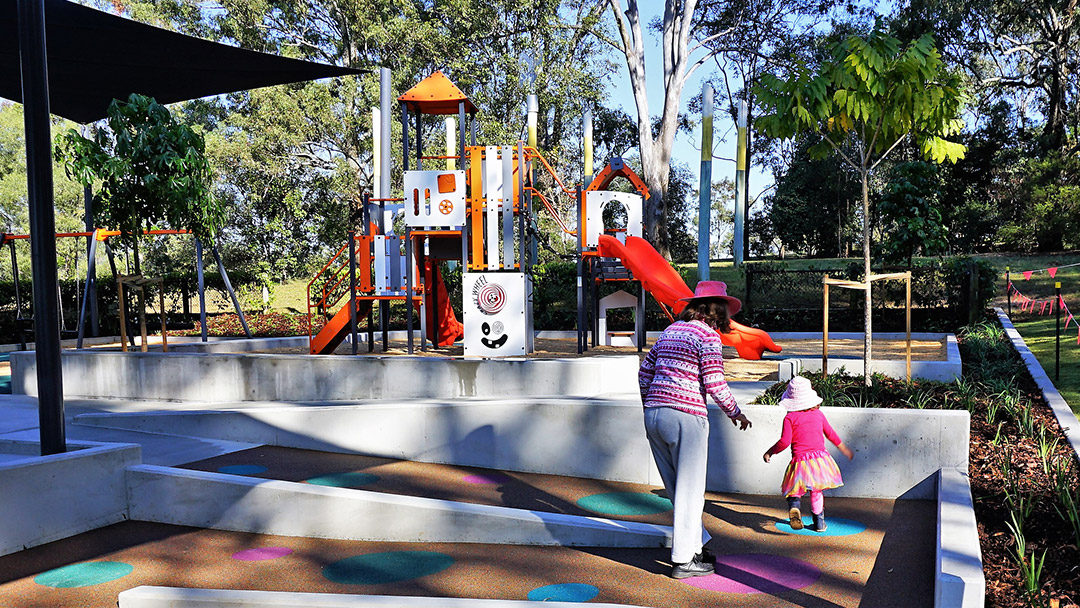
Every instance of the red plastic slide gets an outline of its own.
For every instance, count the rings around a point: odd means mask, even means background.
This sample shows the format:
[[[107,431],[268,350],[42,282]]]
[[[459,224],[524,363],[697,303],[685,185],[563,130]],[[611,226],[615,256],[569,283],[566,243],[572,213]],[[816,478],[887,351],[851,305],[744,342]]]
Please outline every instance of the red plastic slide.
[[[443,281],[437,261],[427,260],[425,264],[425,284],[436,286],[437,302],[432,302],[432,294],[430,290],[425,296],[426,300],[427,319],[426,319],[428,338],[439,346],[450,346],[464,336],[463,324],[457,320],[448,295],[448,291]],[[434,327],[434,315],[436,308],[438,312],[439,327]],[[415,304],[419,309],[419,302]]]
[[[648,291],[660,302],[673,309],[676,315],[686,306],[680,299],[693,296],[693,292],[674,268],[644,239],[628,235],[625,245],[611,235],[599,235],[598,251],[603,257],[618,257]],[[735,348],[741,358],[759,360],[766,349],[777,354],[782,349],[771,338],[767,332],[731,321],[731,333],[720,335],[724,344]]]

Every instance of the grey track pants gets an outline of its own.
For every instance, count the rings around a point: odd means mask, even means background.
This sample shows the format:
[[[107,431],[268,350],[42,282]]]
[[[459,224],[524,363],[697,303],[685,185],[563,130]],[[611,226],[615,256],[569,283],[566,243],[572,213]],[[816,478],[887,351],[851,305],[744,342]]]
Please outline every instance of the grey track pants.
[[[707,464],[709,427],[708,419],[667,407],[651,407],[644,410],[644,423],[654,460],[674,509],[673,536],[671,556],[673,563],[690,562],[710,538],[702,523]]]

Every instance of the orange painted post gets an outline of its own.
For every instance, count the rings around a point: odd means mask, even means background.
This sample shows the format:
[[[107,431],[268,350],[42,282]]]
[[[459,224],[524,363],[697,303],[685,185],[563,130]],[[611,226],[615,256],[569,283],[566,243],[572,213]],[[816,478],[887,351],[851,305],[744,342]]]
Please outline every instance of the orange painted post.
[[[471,219],[470,233],[472,254],[468,264],[469,270],[483,269],[484,263],[483,222],[484,218],[483,207],[483,186],[482,177],[483,151],[482,147],[473,146],[468,148],[470,181],[469,196],[468,200]]]

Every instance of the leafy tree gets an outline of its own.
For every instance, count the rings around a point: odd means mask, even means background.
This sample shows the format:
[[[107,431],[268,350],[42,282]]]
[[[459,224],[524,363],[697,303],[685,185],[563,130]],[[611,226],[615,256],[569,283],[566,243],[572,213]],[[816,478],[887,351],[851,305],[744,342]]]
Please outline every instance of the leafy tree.
[[[948,248],[955,253],[973,253],[989,251],[997,247],[996,235],[1001,227],[1013,221],[1024,221],[1020,218],[1013,218],[1018,206],[1014,201],[1014,194],[1020,194],[1016,186],[1021,157],[1031,153],[1029,147],[1035,136],[1027,137],[1028,132],[1016,126],[1011,107],[1006,101],[1000,100],[979,118],[978,128],[962,137],[967,149],[965,157],[952,165],[939,166],[940,184],[939,200],[949,203],[939,207],[948,230]]]
[[[442,70],[479,108],[478,143],[508,144],[524,137],[526,94],[536,93],[540,104],[539,146],[565,178],[575,174],[581,111],[586,103],[599,104],[604,98],[603,81],[612,68],[609,62],[595,60],[597,41],[589,34],[603,8],[570,0],[455,0],[448,2],[338,0],[290,0],[268,3],[257,0],[224,0],[219,11],[197,11],[185,0],[155,0],[136,4],[142,13],[155,12],[176,29],[258,50],[358,68],[390,67],[396,96],[436,70]],[[359,225],[356,213],[362,194],[373,190],[370,108],[379,106],[379,74],[255,90],[189,106],[192,117],[220,135],[207,138],[230,200],[238,204],[230,236],[252,261],[269,255],[281,276],[304,271],[304,261],[342,241],[346,228]],[[441,117],[424,121],[425,150],[442,151]],[[597,142],[618,139],[604,135],[604,116],[598,108],[594,125]],[[392,158],[400,158],[399,126],[392,129]],[[269,238],[270,250],[250,247]],[[390,181],[401,184],[397,167]],[[279,225],[286,231],[265,234]],[[396,106],[389,120],[397,120]]]
[[[795,149],[785,172],[777,177],[775,191],[768,196],[770,217],[776,234],[785,249],[815,257],[841,257],[847,255],[853,236],[857,233],[855,212],[859,195],[858,184],[851,169],[837,156],[813,158],[807,150],[814,141],[804,136],[797,139]]]
[[[1063,157],[1057,154],[1051,154],[1042,159],[1036,158],[1024,160],[1016,174],[1018,182],[1013,193],[1015,202],[1009,222],[1002,225],[997,235],[1004,245],[1014,250],[1029,251],[1058,251],[1080,245],[1077,234],[1080,229],[1080,160],[1073,156]]]
[[[870,382],[872,306],[869,183],[870,173],[898,146],[912,138],[922,154],[936,162],[955,161],[964,155],[964,145],[946,139],[959,133],[963,124],[959,116],[964,99],[959,87],[959,78],[945,70],[931,35],[925,35],[902,48],[898,40],[877,29],[866,38],[852,36],[837,46],[831,59],[814,71],[798,69],[786,80],[766,73],[757,92],[765,112],[755,123],[757,128],[774,137],[789,138],[801,133],[813,133],[821,142],[811,148],[811,153],[822,157],[834,152],[859,175],[862,186],[864,276],[866,280],[864,322],[865,328],[864,359],[866,383]]]
[[[55,152],[56,158],[64,163],[66,173],[85,186],[96,186],[93,201],[94,218],[97,225],[121,230],[126,240],[136,246],[142,229],[158,226],[191,231],[198,238],[210,241],[223,224],[225,211],[211,190],[213,176],[206,158],[203,137],[193,129],[177,121],[170,111],[151,98],[133,93],[126,102],[115,100],[108,107],[107,129],[98,129],[92,138],[84,137],[72,128],[59,137]]]
[[[25,151],[23,106],[19,104],[0,103],[0,232],[23,234],[29,233],[28,202]],[[83,227],[83,188],[73,180],[64,177],[59,163],[54,163],[53,172],[56,176],[53,182],[56,230],[62,232],[82,231]],[[60,277],[65,278],[77,276],[76,271],[85,259],[85,241],[80,239],[63,239],[57,241],[57,249]],[[29,277],[30,260],[28,247],[18,246],[16,250],[18,263],[25,277]],[[6,268],[10,265],[7,261],[8,252],[4,251],[0,268]],[[10,268],[0,272],[10,279]],[[63,125],[69,128],[75,124],[64,120]]]
[[[947,243],[947,230],[942,218],[937,197],[939,181],[936,165],[920,161],[897,164],[878,205],[882,223],[882,250],[885,260],[891,262],[905,261],[910,270],[916,251],[925,255],[935,255],[943,252]]]

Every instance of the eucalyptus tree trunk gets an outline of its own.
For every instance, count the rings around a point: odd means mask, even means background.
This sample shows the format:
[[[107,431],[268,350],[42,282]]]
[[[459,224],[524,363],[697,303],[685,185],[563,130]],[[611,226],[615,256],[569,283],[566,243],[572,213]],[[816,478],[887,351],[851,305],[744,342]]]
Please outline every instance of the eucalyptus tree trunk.
[[[621,42],[619,49],[625,56],[637,111],[639,148],[642,166],[642,178],[649,189],[650,197],[644,204],[645,235],[666,257],[669,252],[666,229],[664,198],[669,186],[672,147],[677,129],[681,94],[687,79],[705,59],[691,63],[688,47],[693,16],[697,6],[697,0],[667,0],[664,5],[662,28],[664,98],[660,122],[654,134],[648,101],[645,62],[646,38],[643,34],[637,0],[627,0],[626,11],[622,9],[621,0],[608,0],[614,16]]]

